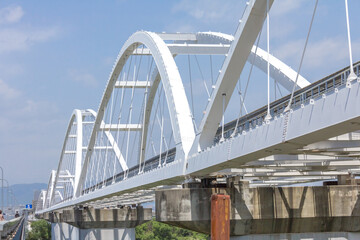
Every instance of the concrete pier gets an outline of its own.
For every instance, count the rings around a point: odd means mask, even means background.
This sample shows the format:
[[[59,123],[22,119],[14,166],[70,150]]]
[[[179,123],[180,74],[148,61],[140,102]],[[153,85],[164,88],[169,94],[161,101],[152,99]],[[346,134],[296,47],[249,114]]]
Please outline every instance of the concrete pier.
[[[250,188],[243,181],[233,181],[225,188],[191,188],[156,191],[156,220],[162,222],[200,232],[210,234],[211,218],[211,194],[216,193],[224,193],[230,195],[231,200],[230,221],[230,236],[238,236],[268,234],[273,234],[333,232],[360,232],[360,202],[359,198],[360,186],[353,185],[308,187],[272,187]],[[263,239],[247,237],[238,239]]]
[[[86,229],[81,229],[73,226],[69,224],[62,222],[64,223],[51,223],[51,229],[52,239],[61,240],[65,240],[69,239],[74,240],[90,240],[107,239],[112,240],[110,239],[135,240],[135,228],[120,228],[106,229],[102,228]]]
[[[118,209],[95,209],[91,208],[79,209],[66,209],[58,212],[48,213],[38,217],[42,218],[52,223],[52,239],[73,239],[77,240],[108,239],[121,239],[128,240],[135,239],[135,227],[147,221],[151,220],[152,216],[152,209],[145,209],[139,205],[137,208],[126,207]]]

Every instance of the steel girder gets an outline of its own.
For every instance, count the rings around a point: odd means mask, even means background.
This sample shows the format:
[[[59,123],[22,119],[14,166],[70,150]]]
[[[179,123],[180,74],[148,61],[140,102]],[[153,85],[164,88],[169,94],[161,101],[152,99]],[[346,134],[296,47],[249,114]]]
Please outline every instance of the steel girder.
[[[180,54],[186,51],[195,51],[193,46],[182,47],[180,43],[169,45],[165,44],[163,40],[188,41],[199,41],[201,35],[209,41],[210,38],[219,37],[230,40],[229,36],[211,33],[202,33],[197,35],[187,34],[158,34],[146,32],[139,32],[130,37],[121,50],[109,80],[99,108],[99,114],[96,119],[85,161],[89,161],[92,152],[95,148],[95,133],[103,126],[102,117],[114,87],[129,87],[116,80],[128,57],[132,54],[139,54],[135,52],[139,45],[145,45],[153,55],[157,66],[149,86],[155,95],[157,87],[161,80],[165,90],[169,109],[174,111],[170,114],[173,131],[179,135],[174,137],[177,143],[177,160],[166,167],[152,170],[84,195],[79,195],[79,186],[77,190],[77,196],[70,203],[63,203],[48,209],[49,210],[92,201],[117,194],[121,194],[164,184],[174,184],[188,176],[192,177],[208,175],[215,171],[230,167],[239,167],[252,161],[273,155],[304,150],[311,143],[325,140],[343,133],[358,130],[360,112],[356,110],[352,112],[350,109],[358,109],[357,102],[356,88],[348,89],[338,89],[324,98],[314,99],[312,103],[297,109],[289,113],[289,123],[284,131],[286,121],[284,116],[275,119],[266,124],[250,130],[246,133],[209,147],[218,127],[219,111],[220,96],[226,92],[226,102],[230,99],[232,92],[232,87],[237,80],[245,61],[249,59],[248,55],[254,54],[253,44],[257,35],[256,29],[260,30],[263,20],[264,7],[260,1],[253,0],[249,2],[249,6],[244,15],[244,19],[235,35],[216,86],[211,102],[208,107],[201,126],[200,133],[194,141],[194,135],[191,115],[178,71],[174,62],[173,55]],[[296,175],[301,183],[305,180],[299,172],[285,172],[281,169],[272,173],[255,172],[247,177],[261,176],[259,177],[288,176]],[[346,174],[343,172],[314,171],[306,176],[313,176],[318,179],[325,175],[327,179],[335,174]],[[273,70],[279,69],[288,81],[294,79],[294,71],[288,71],[277,63],[273,63]],[[80,182],[85,180],[87,168],[83,167],[80,176]],[[148,87],[148,83],[129,83],[136,87]],[[264,60],[265,53],[260,51],[256,59]],[[146,120],[142,126],[142,135],[146,136],[145,132],[146,127]],[[147,113],[151,113],[152,104],[148,104]],[[178,109],[179,101],[186,107]],[[338,112],[329,111],[323,110],[333,108]],[[174,95],[174,85],[179,92]],[[179,120],[184,120],[184,126],[180,124]],[[236,62],[239,69],[233,69]],[[191,145],[193,151],[188,155]],[[198,46],[203,49],[210,46]],[[256,33],[247,34],[250,30]],[[286,182],[281,179],[277,182]],[[270,57],[270,61],[276,61]],[[250,54],[239,54],[246,52]]]

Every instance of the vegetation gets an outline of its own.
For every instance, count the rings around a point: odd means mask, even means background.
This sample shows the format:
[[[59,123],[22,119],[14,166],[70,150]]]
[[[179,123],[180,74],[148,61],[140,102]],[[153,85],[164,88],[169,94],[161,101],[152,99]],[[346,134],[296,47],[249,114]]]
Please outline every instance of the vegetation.
[[[184,229],[172,226],[152,220],[136,227],[136,240],[207,240],[208,236],[207,235]],[[47,221],[43,220],[39,220],[31,223],[31,230],[28,234],[26,240],[40,240],[51,239],[51,225]]]
[[[31,230],[26,238],[28,240],[44,240],[51,239],[51,224],[44,220],[37,220],[39,221],[32,222],[31,225]]]
[[[207,240],[208,236],[207,235],[188,230],[172,226],[152,220],[136,227],[136,240]]]

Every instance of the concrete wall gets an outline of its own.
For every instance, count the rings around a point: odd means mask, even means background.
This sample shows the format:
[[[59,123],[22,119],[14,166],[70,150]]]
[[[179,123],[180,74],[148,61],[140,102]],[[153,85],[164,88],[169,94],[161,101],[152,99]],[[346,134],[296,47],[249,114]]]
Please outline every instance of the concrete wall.
[[[152,208],[145,209],[140,206],[135,208],[126,207],[119,209],[97,209],[89,208],[81,210],[73,209],[63,210],[62,213],[54,213],[54,222],[65,222],[74,226],[82,229],[103,228],[133,228],[152,219]]]
[[[245,188],[236,183],[230,188],[217,189],[211,188],[201,188],[170,190],[164,190],[156,192],[156,220],[162,222],[209,234],[210,232],[210,214],[211,204],[210,199],[212,194],[216,192],[224,192],[230,195],[231,199],[231,235],[265,234],[278,233],[328,232],[360,232],[360,199],[358,198],[360,191],[360,186],[337,186],[315,187],[281,187]]]
[[[97,240],[101,239],[108,240],[116,239],[127,240],[131,240],[135,239],[135,228],[117,229],[80,229],[66,223],[52,223],[52,239],[57,240]]]
[[[51,226],[51,233],[52,239],[57,240],[65,240],[70,239],[79,240],[79,229],[68,224],[64,223],[52,223]]]

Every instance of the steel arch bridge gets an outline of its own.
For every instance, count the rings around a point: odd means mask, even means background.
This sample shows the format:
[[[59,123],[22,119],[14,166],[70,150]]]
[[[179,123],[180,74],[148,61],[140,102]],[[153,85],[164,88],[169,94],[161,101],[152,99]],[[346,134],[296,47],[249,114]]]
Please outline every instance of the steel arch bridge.
[[[258,47],[257,41],[266,15],[266,1],[252,0],[248,4],[234,36],[215,32],[181,33],[170,34],[141,31],[134,33],[124,44],[113,67],[97,112],[90,110],[74,110],[70,119],[59,161],[58,169],[51,172],[48,188],[40,194],[36,211],[41,213],[81,204],[97,207],[148,202],[154,200],[154,190],[204,178],[226,176],[240,175],[254,186],[283,185],[333,179],[340,175],[357,175],[360,171],[360,131],[359,84],[357,80],[349,81],[350,67],[343,69],[314,83],[308,81],[280,60]],[[248,113],[244,105],[245,96],[238,82],[247,62],[251,65],[250,76],[253,66],[266,73],[274,80],[274,92],[282,90],[290,93],[295,89],[290,111],[284,111],[290,100],[290,94],[279,98],[275,96],[272,103]],[[225,123],[225,115],[231,115],[235,108],[240,112],[234,121]],[[353,66],[358,77],[360,62]],[[206,74],[202,67],[205,63],[210,73]],[[202,86],[196,85],[194,79],[200,79]],[[198,105],[203,106],[205,110],[195,111]],[[234,104],[237,97],[241,100]],[[271,115],[271,119],[266,118],[267,114]]]

